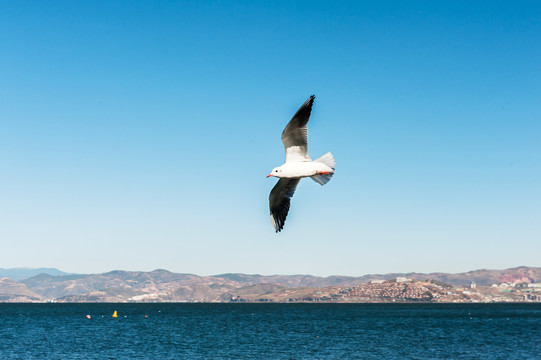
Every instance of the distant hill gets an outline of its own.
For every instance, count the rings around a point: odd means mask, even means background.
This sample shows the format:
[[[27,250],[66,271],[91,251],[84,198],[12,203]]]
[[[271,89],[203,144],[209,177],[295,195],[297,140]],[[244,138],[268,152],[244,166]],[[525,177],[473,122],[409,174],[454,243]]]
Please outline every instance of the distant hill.
[[[484,269],[455,274],[445,273],[414,273],[416,272],[405,273],[371,274],[358,277],[344,276],[336,276],[322,277],[307,275],[273,275],[269,276],[238,274],[230,274],[216,275],[213,277],[228,279],[243,283],[255,284],[258,283],[277,283],[289,287],[315,287],[338,286],[346,286],[357,285],[367,283],[373,280],[389,280],[398,277],[405,277],[422,280],[430,279],[457,286],[465,286],[470,285],[472,281],[481,286],[485,286],[507,282],[541,282],[541,268],[524,266],[502,270],[490,270]]]
[[[541,282],[541,267],[523,267],[501,270],[477,270],[459,274],[437,273],[422,274],[418,273],[398,273],[365,275],[360,277],[340,276],[321,277],[309,275],[271,275],[225,274],[210,276],[203,276],[175,273],[160,269],[149,272],[122,271],[118,270],[100,274],[68,274],[55,269],[23,269],[28,271],[39,272],[38,275],[17,281],[11,277],[0,282],[0,302],[46,301],[69,302],[181,302],[185,301],[206,302],[222,302],[244,300],[301,298],[314,298],[331,288],[340,293],[339,288],[360,286],[374,280],[390,280],[402,277],[429,282],[435,282],[457,287],[470,285],[473,280],[478,286],[506,283],[524,283]],[[43,270],[49,270],[61,275],[44,274]],[[20,277],[27,276],[29,272],[24,273],[16,272]]]
[[[55,268],[12,268],[6,269],[0,268],[0,279],[5,277],[17,281],[27,279],[34,276],[41,274],[46,274],[54,276],[68,275],[69,273],[64,272],[59,270]]]
[[[6,278],[0,278],[0,302],[26,302],[41,301],[42,297],[38,294],[31,290],[25,285],[10,279]]]
[[[322,287],[329,286],[352,285],[361,284],[367,282],[364,276],[360,277],[340,276],[335,276],[323,277],[308,275],[272,275],[268,276],[258,275],[236,274],[224,274],[220,275],[215,275],[210,277],[231,280],[243,284],[276,283],[288,287]]]
[[[456,274],[440,273],[432,273],[426,274],[410,273],[403,275],[399,275],[419,279],[433,279],[445,283],[460,286],[468,286],[472,281],[481,286],[488,286],[494,284],[499,284],[505,282],[512,283],[516,282],[525,283],[541,282],[541,267],[532,267],[522,266],[503,270],[493,270],[483,269]]]

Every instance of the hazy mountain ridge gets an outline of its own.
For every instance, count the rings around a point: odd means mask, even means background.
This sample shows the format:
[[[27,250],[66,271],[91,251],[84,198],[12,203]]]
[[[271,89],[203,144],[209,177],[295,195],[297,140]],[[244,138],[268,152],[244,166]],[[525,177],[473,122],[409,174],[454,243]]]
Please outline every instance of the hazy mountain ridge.
[[[309,275],[273,275],[225,274],[209,276],[175,273],[160,269],[149,272],[125,271],[117,270],[101,274],[75,275],[63,275],[57,276],[42,274],[17,282],[12,279],[0,279],[0,301],[43,301],[52,300],[60,302],[113,302],[198,301],[202,302],[225,301],[232,301],[240,299],[273,299],[276,294],[285,299],[289,293],[294,298],[311,298],[318,290],[332,288],[336,291],[340,291],[339,287],[350,287],[368,283],[373,280],[388,280],[403,277],[420,280],[431,280],[455,286],[469,286],[473,280],[479,287],[506,282],[522,282],[526,283],[541,282],[541,267],[520,267],[502,270],[490,270],[482,269],[459,274],[437,273],[422,274],[418,273],[397,273],[365,275],[360,277],[340,276],[321,277]]]
[[[59,270],[55,268],[10,268],[8,269],[0,268],[0,278],[9,278],[13,280],[18,281],[30,278],[36,276],[40,274],[46,274],[55,276],[66,275],[70,275],[70,274]]]

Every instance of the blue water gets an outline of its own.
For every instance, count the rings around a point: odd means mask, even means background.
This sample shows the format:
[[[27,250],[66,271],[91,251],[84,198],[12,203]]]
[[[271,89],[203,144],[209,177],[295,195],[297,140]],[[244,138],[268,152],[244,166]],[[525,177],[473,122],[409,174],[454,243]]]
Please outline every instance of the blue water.
[[[0,359],[279,359],[541,359],[541,304],[245,304],[0,304]],[[111,318],[114,310],[118,311],[118,318]],[[84,318],[88,313],[92,319]]]

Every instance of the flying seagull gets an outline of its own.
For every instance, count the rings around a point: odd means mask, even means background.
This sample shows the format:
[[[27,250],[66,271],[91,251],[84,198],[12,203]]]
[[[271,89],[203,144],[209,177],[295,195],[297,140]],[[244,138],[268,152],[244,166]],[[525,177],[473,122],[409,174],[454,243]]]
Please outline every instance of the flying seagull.
[[[278,167],[274,168],[267,178],[272,176],[280,178],[272,190],[269,196],[269,202],[271,223],[277,233],[283,229],[290,206],[290,200],[294,193],[301,178],[305,177],[309,177],[319,184],[322,185],[326,184],[334,174],[335,168],[335,161],[330,151],[314,161],[308,156],[308,148],[307,137],[308,131],[307,127],[315,95],[311,95],[308,99],[297,111],[283,131],[281,137],[286,153],[286,160],[284,164]]]

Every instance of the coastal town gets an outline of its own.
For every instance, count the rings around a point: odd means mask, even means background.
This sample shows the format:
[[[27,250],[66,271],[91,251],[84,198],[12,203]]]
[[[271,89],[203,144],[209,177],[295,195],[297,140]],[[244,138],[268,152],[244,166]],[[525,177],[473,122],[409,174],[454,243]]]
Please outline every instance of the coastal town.
[[[304,289],[289,289],[255,298],[254,297],[244,298],[239,296],[230,300],[234,302],[253,301],[302,302],[334,302],[338,303],[355,302],[363,303],[402,302],[426,302],[451,303],[482,302],[486,303],[495,302],[541,302],[541,283],[508,283],[494,284],[490,286],[478,286],[473,282],[467,287],[457,287],[431,280],[416,280],[402,277],[390,280],[374,280],[369,283],[355,286],[343,287],[333,287],[312,291],[308,294],[301,294],[308,291]]]

